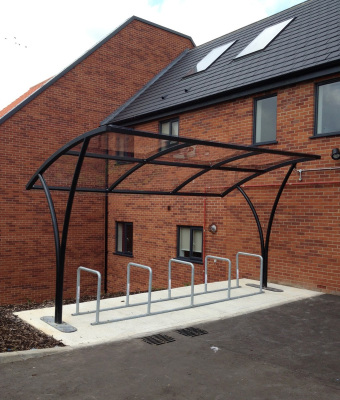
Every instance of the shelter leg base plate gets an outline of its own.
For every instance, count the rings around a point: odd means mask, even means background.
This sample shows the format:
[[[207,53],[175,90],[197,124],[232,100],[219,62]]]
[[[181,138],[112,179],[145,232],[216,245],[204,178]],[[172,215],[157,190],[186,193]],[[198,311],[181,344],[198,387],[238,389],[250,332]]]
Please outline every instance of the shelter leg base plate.
[[[77,328],[76,328],[72,326],[67,323],[63,322],[61,324],[55,323],[55,318],[51,316],[45,316],[40,318],[41,320],[58,330],[64,333],[71,333],[77,331]]]
[[[267,287],[262,287],[263,290],[266,290],[276,292],[284,292],[282,291],[284,290],[275,288]],[[259,284],[255,284],[247,283],[246,285],[251,287],[260,288],[260,285]]]

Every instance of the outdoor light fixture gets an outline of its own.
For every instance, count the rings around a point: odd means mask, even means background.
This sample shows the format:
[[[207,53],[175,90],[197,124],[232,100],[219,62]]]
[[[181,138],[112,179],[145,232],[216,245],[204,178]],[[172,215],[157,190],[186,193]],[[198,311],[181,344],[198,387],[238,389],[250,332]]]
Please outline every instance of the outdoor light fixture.
[[[211,224],[209,227],[209,231],[214,234],[217,232],[217,228],[216,224]]]
[[[339,160],[340,158],[340,153],[339,148],[334,148],[333,150],[332,148],[332,152],[331,156],[333,160]]]

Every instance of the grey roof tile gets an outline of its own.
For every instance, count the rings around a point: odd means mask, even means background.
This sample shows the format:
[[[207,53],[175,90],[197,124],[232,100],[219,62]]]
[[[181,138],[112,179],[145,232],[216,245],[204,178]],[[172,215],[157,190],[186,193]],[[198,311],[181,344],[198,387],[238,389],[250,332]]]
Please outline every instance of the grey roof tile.
[[[121,108],[112,120],[106,118],[106,122],[124,122],[156,112],[162,112],[191,104],[197,103],[235,91],[241,90],[251,85],[260,84],[270,80],[279,80],[293,74],[335,62],[340,62],[339,56],[340,36],[340,0],[308,0],[298,5],[197,47],[191,50],[170,68],[156,79],[141,94]],[[290,18],[295,18],[264,50],[234,59],[263,29]],[[214,48],[234,40],[237,41],[209,67],[204,71],[186,77],[187,72],[210,51]],[[165,100],[160,99],[166,94]]]

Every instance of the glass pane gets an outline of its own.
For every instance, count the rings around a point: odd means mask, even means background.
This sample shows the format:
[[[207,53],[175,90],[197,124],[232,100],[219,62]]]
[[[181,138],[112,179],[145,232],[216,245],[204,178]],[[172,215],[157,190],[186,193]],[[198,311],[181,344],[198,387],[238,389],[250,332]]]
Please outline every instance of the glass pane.
[[[235,57],[238,58],[246,55],[263,49],[293,20],[293,18],[282,22],[267,28],[262,31],[251,43]]]
[[[202,230],[193,229],[193,252],[195,257],[201,257],[202,255],[202,239],[203,235],[202,234]]]
[[[134,151],[134,139],[131,135],[130,137],[126,135],[124,136],[117,136],[116,151],[116,155],[133,157]]]
[[[179,125],[178,121],[174,121],[173,123],[172,121],[172,128],[171,135],[174,136],[178,137],[179,131]]]
[[[322,134],[331,133],[340,131],[340,115],[339,111],[340,109],[340,82],[333,82],[335,83],[326,84],[319,87],[318,108],[318,112],[317,133]]]
[[[167,123],[162,123],[161,126],[161,134],[169,135],[170,133],[170,122],[165,122]]]
[[[267,142],[276,140],[276,131],[277,109],[277,98],[275,95],[274,97],[264,98],[266,99],[257,100],[256,105],[256,143]]]
[[[124,154],[125,144],[124,137],[120,137],[122,136],[118,137],[117,138],[117,155],[119,155],[123,156]]]
[[[183,257],[188,257],[190,253],[190,228],[188,227],[181,227],[180,230],[180,253],[179,255]]]
[[[126,224],[126,252],[132,254],[133,250],[133,225],[131,224]]]
[[[196,67],[192,68],[188,73],[187,75],[189,75],[202,71],[206,69],[219,57],[228,49],[230,48],[233,43],[235,43],[235,41],[233,41],[213,49],[200,61],[197,63]]]
[[[121,223],[117,223],[117,252],[122,252],[123,250],[122,244],[123,230],[123,224]]]

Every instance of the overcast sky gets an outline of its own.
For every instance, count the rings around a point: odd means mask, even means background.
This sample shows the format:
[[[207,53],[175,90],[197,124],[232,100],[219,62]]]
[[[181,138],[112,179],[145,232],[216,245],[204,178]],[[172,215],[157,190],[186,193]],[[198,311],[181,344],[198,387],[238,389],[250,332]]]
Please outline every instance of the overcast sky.
[[[36,84],[58,73],[70,64],[126,20],[133,15],[143,18],[192,37],[196,46],[258,20],[305,1],[302,0],[158,0],[0,0],[0,110]]]

